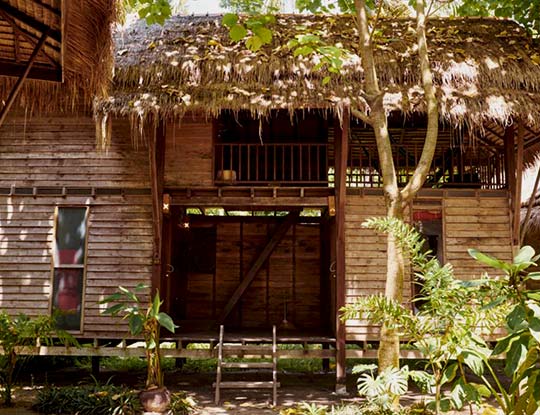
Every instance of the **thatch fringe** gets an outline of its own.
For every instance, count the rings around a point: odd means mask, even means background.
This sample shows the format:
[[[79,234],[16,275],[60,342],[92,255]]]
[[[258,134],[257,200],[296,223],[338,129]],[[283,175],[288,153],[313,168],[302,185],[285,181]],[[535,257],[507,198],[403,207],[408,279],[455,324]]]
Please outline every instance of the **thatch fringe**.
[[[103,97],[108,95],[112,77],[112,71],[114,59],[113,53],[112,26],[116,19],[117,13],[116,0],[71,0],[65,2],[66,14],[65,18],[66,24],[64,35],[64,83],[56,83],[30,79],[26,80],[17,100],[17,105],[33,114],[47,111],[68,112],[89,110],[94,97]],[[8,77],[0,77],[0,96],[7,96],[17,79]]]

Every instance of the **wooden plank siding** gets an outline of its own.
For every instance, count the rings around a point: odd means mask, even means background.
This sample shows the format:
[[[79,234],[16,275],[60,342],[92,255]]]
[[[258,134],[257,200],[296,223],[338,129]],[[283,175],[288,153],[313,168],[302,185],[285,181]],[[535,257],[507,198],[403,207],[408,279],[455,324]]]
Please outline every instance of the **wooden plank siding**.
[[[168,123],[166,129],[165,168],[164,187],[195,186],[213,186],[213,125],[211,120],[190,115],[185,117],[180,123]]]
[[[467,250],[474,247],[486,253],[505,260],[511,260],[512,256],[510,211],[508,198],[502,197],[478,197],[447,197],[442,200],[444,251],[445,261],[451,263],[454,267],[456,277],[462,279],[470,279],[479,277],[485,272],[493,274],[493,270],[488,269],[470,257]],[[352,303],[357,296],[383,293],[385,288],[386,260],[386,240],[384,235],[378,235],[374,231],[362,228],[361,223],[371,217],[385,215],[384,197],[380,196],[370,196],[348,195],[346,209],[346,293],[347,303]],[[368,325],[365,321],[349,320],[347,324],[347,341],[377,340],[377,329]],[[410,301],[412,289],[410,278],[406,278],[403,292],[404,302]]]
[[[256,276],[226,320],[227,327],[258,328],[280,325],[284,317],[284,302],[288,303],[288,320],[298,328],[309,329],[319,329],[321,324],[320,251],[320,229],[318,225],[295,224],[284,236]],[[236,223],[221,223],[216,226],[216,265],[215,286],[212,274],[188,273],[187,320],[211,319],[219,315],[242,279],[243,275],[266,242],[274,224],[269,223],[256,223],[242,222]]]
[[[123,337],[126,332],[125,320],[100,315],[98,301],[121,284],[130,288],[141,282],[150,283],[152,260],[152,226],[151,197],[149,191],[148,156],[145,148],[134,149],[131,141],[128,121],[114,120],[112,143],[107,152],[96,151],[94,120],[90,117],[45,116],[32,118],[17,117],[9,118],[0,130],[0,188],[45,188],[57,191],[63,188],[84,188],[137,190],[131,194],[64,195],[31,194],[27,196],[0,194],[0,308],[14,314],[22,312],[32,316],[49,313],[52,287],[52,265],[51,256],[54,238],[54,207],[89,206],[86,271],[83,298],[83,322],[81,326],[82,336],[91,338],[101,335]]]

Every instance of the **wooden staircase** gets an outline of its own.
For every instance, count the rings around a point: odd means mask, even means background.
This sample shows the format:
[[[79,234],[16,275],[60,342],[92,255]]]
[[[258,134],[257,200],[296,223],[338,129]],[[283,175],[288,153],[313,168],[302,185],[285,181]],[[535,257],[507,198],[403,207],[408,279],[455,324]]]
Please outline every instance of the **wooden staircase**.
[[[216,381],[213,385],[215,388],[215,404],[218,405],[220,400],[220,393],[221,389],[272,389],[273,395],[273,406],[277,405],[277,388],[281,385],[277,381],[277,353],[276,326],[273,326],[272,341],[272,347],[255,345],[244,345],[224,346],[224,326],[221,324],[220,329],[218,348],[218,357],[216,377]],[[242,369],[272,369],[272,380],[268,381],[222,381],[223,368]],[[247,361],[241,362],[231,362],[225,361],[226,357],[235,356],[241,357],[247,360],[271,357],[272,361],[270,362]]]

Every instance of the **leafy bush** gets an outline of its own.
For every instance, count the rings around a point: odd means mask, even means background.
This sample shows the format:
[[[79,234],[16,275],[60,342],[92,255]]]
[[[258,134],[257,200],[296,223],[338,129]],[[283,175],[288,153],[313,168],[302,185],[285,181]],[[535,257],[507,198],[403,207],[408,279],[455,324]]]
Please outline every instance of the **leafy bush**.
[[[171,400],[170,409],[174,415],[184,415],[188,414],[192,412],[197,408],[197,404],[194,399],[189,396],[184,392],[176,392],[171,395]]]
[[[37,397],[37,401],[33,408],[41,413],[48,414],[110,415],[133,415],[141,413],[142,409],[137,392],[126,388],[112,385],[82,385],[84,386],[62,387],[49,387],[39,390]]]

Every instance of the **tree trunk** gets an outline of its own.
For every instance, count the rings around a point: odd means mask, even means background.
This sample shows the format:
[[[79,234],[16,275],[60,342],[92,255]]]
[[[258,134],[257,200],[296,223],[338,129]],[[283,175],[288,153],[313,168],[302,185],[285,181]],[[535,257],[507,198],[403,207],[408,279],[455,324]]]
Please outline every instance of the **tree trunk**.
[[[402,253],[393,234],[389,233],[387,237],[387,270],[385,292],[385,296],[397,302],[402,302],[403,285],[404,275],[404,258]],[[381,328],[378,356],[378,360],[379,372],[390,367],[399,367],[399,360],[400,352],[398,332],[384,324]],[[403,214],[402,201],[400,195],[393,197],[387,194],[387,216],[396,218],[403,219]]]

